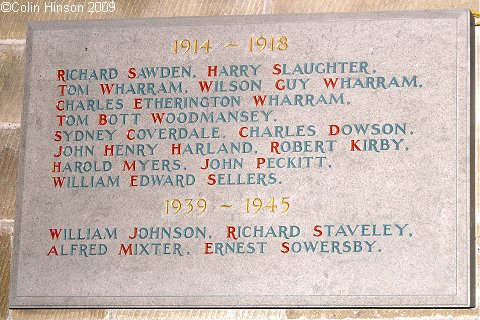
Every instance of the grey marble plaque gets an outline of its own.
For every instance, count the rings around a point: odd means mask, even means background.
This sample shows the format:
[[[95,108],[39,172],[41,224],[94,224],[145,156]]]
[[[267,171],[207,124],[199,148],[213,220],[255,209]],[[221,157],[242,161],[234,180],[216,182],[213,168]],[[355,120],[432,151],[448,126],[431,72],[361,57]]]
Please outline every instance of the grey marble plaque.
[[[120,21],[37,22],[30,24],[27,41],[25,95],[10,303],[12,307],[325,307],[390,306],[411,307],[468,307],[473,305],[474,261],[473,240],[474,187],[473,24],[469,11],[456,11],[189,18]]]

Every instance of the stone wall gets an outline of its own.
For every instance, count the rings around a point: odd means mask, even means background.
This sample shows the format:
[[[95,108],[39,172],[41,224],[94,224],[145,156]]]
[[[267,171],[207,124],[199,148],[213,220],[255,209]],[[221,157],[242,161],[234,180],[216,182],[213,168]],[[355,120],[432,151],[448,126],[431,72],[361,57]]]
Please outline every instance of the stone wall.
[[[74,13],[8,13],[0,12],[0,320],[7,319],[56,319],[61,320],[84,319],[109,320],[132,319],[136,320],[151,319],[341,319],[345,318],[364,319],[419,318],[443,319],[480,319],[479,303],[475,309],[282,309],[267,310],[263,309],[245,310],[208,309],[158,310],[137,309],[133,310],[109,309],[56,309],[9,310],[8,303],[9,277],[12,247],[13,227],[15,220],[15,197],[18,156],[23,88],[25,33],[27,22],[33,20],[63,20],[141,18],[176,16],[249,15],[258,14],[344,12],[414,10],[460,8],[479,11],[479,2],[474,0],[197,0],[116,0],[116,13],[102,14]],[[78,4],[88,2],[83,0],[64,0],[56,3],[69,4]],[[39,1],[16,0],[20,3],[44,3]],[[476,234],[480,233],[480,224],[476,223]],[[479,285],[480,274],[477,278],[477,293]],[[480,241],[477,236],[477,248],[480,248]],[[480,79],[477,75],[477,89]],[[477,45],[477,56],[480,55]],[[477,34],[477,44],[480,40]]]

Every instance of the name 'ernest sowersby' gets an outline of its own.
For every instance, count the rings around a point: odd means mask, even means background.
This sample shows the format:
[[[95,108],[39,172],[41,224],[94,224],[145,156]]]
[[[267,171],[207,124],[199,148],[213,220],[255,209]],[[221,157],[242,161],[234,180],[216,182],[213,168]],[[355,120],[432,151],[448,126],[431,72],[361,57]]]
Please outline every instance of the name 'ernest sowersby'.
[[[407,234],[408,224],[326,224],[309,227],[303,230],[297,225],[291,225],[265,226],[261,225],[225,226],[225,241],[213,241],[206,227],[190,226],[182,227],[178,226],[158,227],[135,227],[123,237],[119,235],[119,231],[116,227],[106,228],[55,228],[49,229],[51,239],[56,242],[49,250],[47,256],[66,256],[77,255],[86,257],[94,255],[106,255],[111,244],[103,243],[71,243],[71,241],[123,240],[118,246],[114,245],[114,254],[122,256],[135,255],[188,255],[196,249],[196,254],[217,254],[222,256],[229,254],[264,254],[271,250],[280,250],[282,254],[293,253],[331,253],[344,254],[349,253],[372,252],[374,247],[378,245],[378,240],[360,240],[366,237],[376,238],[394,236],[401,237],[405,236],[412,237],[411,233]],[[172,242],[136,242],[143,240],[172,240],[200,239],[207,239],[200,247],[185,249],[186,243]],[[258,242],[243,242],[242,239],[253,239],[279,238],[287,241],[273,245],[263,241]],[[321,241],[311,241],[319,238],[336,238],[335,240]]]

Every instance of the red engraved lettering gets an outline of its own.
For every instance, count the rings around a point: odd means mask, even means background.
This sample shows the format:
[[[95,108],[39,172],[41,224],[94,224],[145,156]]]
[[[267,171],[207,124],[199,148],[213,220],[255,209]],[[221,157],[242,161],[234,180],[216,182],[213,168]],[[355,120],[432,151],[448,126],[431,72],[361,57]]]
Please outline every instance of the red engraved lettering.
[[[104,150],[104,156],[113,156],[114,150],[115,145],[105,145]],[[108,154],[109,152],[110,154],[110,155]]]
[[[227,238],[233,238],[234,240],[238,240],[238,237],[235,236],[235,229],[237,229],[233,226],[227,226]]]
[[[358,145],[356,144],[361,141],[359,140],[351,140],[351,147],[350,151],[362,151]]]
[[[212,249],[211,251],[213,243],[209,242],[206,242],[205,245],[205,249],[204,254],[213,254],[213,253]]]
[[[53,179],[55,189],[56,187],[61,188],[63,185],[65,178],[66,177],[52,177]]]
[[[282,242],[282,246],[281,253],[288,253],[290,250],[289,246],[289,242]]]
[[[123,171],[127,171],[125,170],[132,171],[136,171],[136,160],[134,160],[129,164],[128,160],[124,160],[124,162]]]
[[[279,150],[278,152],[279,142],[274,141],[272,142],[271,143],[271,148],[270,148],[272,153],[280,154]]]
[[[285,90],[285,86],[284,82],[286,82],[282,79],[280,79],[275,82],[275,87],[276,89],[282,91],[280,90]]]
[[[266,95],[262,95],[264,96],[253,96],[254,101],[256,106],[258,106],[260,104],[262,107],[264,104],[266,99]]]
[[[333,89],[334,89],[337,83],[338,79],[339,78],[335,78],[335,80],[332,79],[334,78],[323,78],[323,80],[325,84],[325,85],[328,89],[331,85]]]
[[[63,105],[65,101],[63,100],[59,100],[56,105],[56,109],[59,111],[64,111],[65,108],[60,106]]]
[[[178,144],[172,144],[171,151],[171,153],[172,155],[177,154],[181,154],[181,145],[180,143]]]
[[[99,125],[103,125],[107,124],[107,115],[105,114],[99,114]]]
[[[137,186],[138,186],[138,181],[137,183],[138,177],[139,176],[133,175],[130,178],[130,186],[134,187]]]
[[[261,166],[262,165],[266,162],[266,159],[262,157],[258,158],[257,159],[257,168],[258,170]]]
[[[319,237],[322,236],[323,233],[321,229],[322,229],[322,226],[320,225],[316,225],[314,228],[313,236],[315,237]]]
[[[58,86],[60,89],[60,95],[63,96],[64,96],[64,91],[67,86],[68,85],[58,85]]]
[[[209,92],[210,89],[213,83],[213,81],[211,81],[208,83],[205,81],[199,81],[199,85],[200,85],[201,92]]]
[[[217,181],[216,181],[215,177],[216,179],[216,175],[214,174],[209,174],[207,180],[208,178],[208,183],[206,184],[211,185],[215,185]]]
[[[135,132],[137,132],[133,129],[129,129],[127,132],[126,136],[128,140],[134,140],[135,138]],[[130,135],[133,134],[132,136]]]
[[[48,256],[50,256],[51,254],[55,254],[53,255],[58,256],[58,254],[55,244],[49,251],[47,255]]]
[[[247,136],[249,135],[243,132],[246,130],[248,130],[248,127],[241,127],[239,131],[239,135],[243,138],[249,137]]]
[[[143,100],[142,98],[135,98],[134,101],[134,108],[132,108],[137,110],[139,109],[143,109],[143,106],[140,104],[144,101]]]
[[[58,81],[62,81],[66,82],[65,77],[65,70],[61,69],[60,69],[58,70],[57,71],[57,79]]]
[[[63,149],[61,145],[60,144],[58,151],[58,153],[53,155],[55,156],[53,157],[60,157],[62,154],[62,149]]]
[[[161,125],[162,124],[163,118],[165,114],[166,113],[151,113],[152,119],[155,125],[158,121]]]
[[[113,88],[114,84],[113,83],[111,84],[102,84],[104,83],[100,84],[102,93],[104,95],[106,94],[104,93],[111,94],[111,92]]]
[[[134,68],[130,68],[128,71],[128,78],[131,79],[135,78],[136,76],[136,69]]]
[[[278,75],[281,74],[282,71],[281,66],[280,64],[274,64],[273,67],[273,73],[274,75]]]
[[[63,120],[64,120],[66,116],[64,115],[57,115],[57,117],[59,121],[59,126],[63,126]]]
[[[340,130],[339,126],[335,125],[329,125],[329,135],[339,135],[337,134],[341,131]]]
[[[132,244],[129,244],[126,248],[123,243],[121,244],[120,245],[120,249],[118,255],[132,255]]]
[[[52,168],[52,172],[60,172],[61,170],[61,162],[53,162]]]
[[[51,236],[52,240],[58,240],[59,237],[62,231],[62,229],[49,229]]]
[[[209,77],[213,76],[217,76],[217,66],[208,66],[208,75]]]

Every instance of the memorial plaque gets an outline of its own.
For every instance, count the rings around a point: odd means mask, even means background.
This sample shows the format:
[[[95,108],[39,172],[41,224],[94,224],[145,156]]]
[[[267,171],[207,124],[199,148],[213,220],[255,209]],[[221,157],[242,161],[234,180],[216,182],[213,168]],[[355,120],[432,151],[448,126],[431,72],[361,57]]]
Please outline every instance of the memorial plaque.
[[[179,18],[127,21],[34,22],[30,25],[27,38],[25,91],[11,295],[11,307],[228,307],[232,306],[285,307],[423,306],[466,307],[473,305],[474,273],[473,230],[474,196],[473,23],[468,11],[455,10],[427,12]]]

